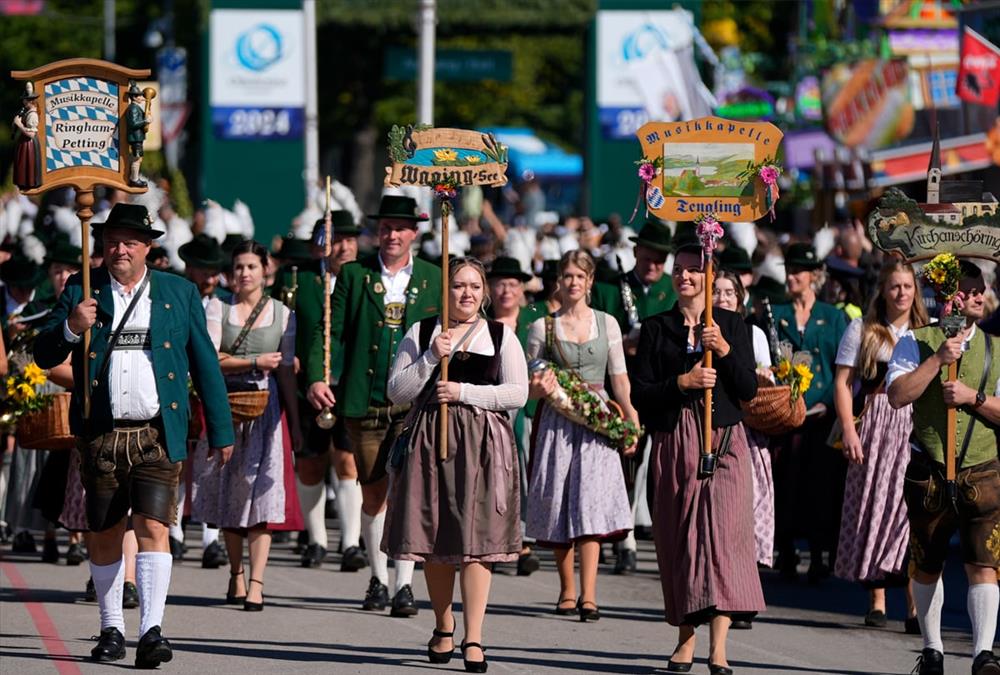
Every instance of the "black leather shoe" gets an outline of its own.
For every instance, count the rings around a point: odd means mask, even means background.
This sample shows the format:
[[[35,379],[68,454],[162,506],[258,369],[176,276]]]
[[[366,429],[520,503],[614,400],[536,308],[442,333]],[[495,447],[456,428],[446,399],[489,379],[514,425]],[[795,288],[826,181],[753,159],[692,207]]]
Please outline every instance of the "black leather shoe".
[[[368,561],[366,555],[359,546],[350,546],[343,552],[341,562],[341,572],[355,572],[368,566]]]
[[[36,543],[33,537],[29,532],[25,530],[18,533],[14,536],[12,546],[12,552],[17,553],[29,553],[33,554],[37,552],[37,548]]]
[[[172,658],[172,649],[168,640],[162,636],[160,626],[153,626],[140,639],[136,649],[135,668],[140,669],[154,669],[162,663],[169,662]]]
[[[636,552],[630,549],[621,549],[618,553],[613,573],[617,575],[632,575],[636,570]]]
[[[577,608],[581,622],[597,621],[601,618],[599,609],[596,603],[588,601],[582,601],[582,599],[577,602]],[[592,607],[587,607],[586,605],[590,605]]]
[[[429,643],[427,652],[429,662],[433,664],[446,664],[450,662],[453,656],[454,648],[454,642],[452,642],[452,648],[448,651],[436,651]],[[433,629],[433,637],[439,640],[452,639],[455,631],[447,632]]]
[[[973,675],[1000,675],[1000,662],[992,651],[983,650],[974,659],[971,671]]]
[[[668,660],[666,671],[672,673],[687,673],[691,671],[694,662],[676,662],[672,660]]]
[[[869,627],[874,627],[881,628],[887,626],[887,618],[885,612],[881,610],[873,609],[866,614],[864,621],[865,625]]]
[[[139,607],[140,601],[137,588],[133,582],[125,582],[123,588],[122,605],[123,609],[133,609]]]
[[[517,576],[529,576],[540,568],[540,562],[537,556],[534,552],[530,551],[529,552],[519,555],[517,566]]]
[[[381,583],[377,577],[372,577],[362,607],[366,611],[383,611],[389,603],[388,592],[387,586]]]
[[[738,619],[733,619],[730,626],[730,629],[735,630],[752,630],[753,627],[752,620],[742,618]]]
[[[323,547],[315,543],[308,545],[302,553],[300,563],[302,568],[316,568],[321,566],[327,554],[327,550]]]
[[[252,602],[245,598],[243,602],[243,610],[250,612],[260,612],[264,609],[263,595],[262,593],[261,602]],[[263,587],[263,583],[256,579],[249,579],[249,583],[256,583],[260,585],[262,592]]]
[[[418,614],[418,609],[415,602],[411,586],[408,584],[402,587],[394,596],[392,600],[391,612],[389,613],[394,617],[410,617]]]
[[[66,562],[68,566],[79,566],[86,558],[81,546],[75,543],[70,545],[66,554]]]
[[[96,603],[97,601],[96,587],[95,586],[92,578],[89,578],[85,588],[84,601]]]
[[[709,663],[709,671],[710,675],[733,675],[734,671],[732,668],[725,666],[718,665]]]
[[[57,564],[60,557],[58,546],[55,539],[44,539],[43,543],[42,562]]]
[[[931,648],[924,648],[917,660],[916,665],[911,673],[918,675],[944,675],[944,670],[943,666],[944,658],[943,653]]]
[[[186,550],[186,547],[183,542],[170,536],[169,541],[170,551],[173,561],[181,561]]]
[[[223,565],[228,563],[228,557],[225,551],[218,541],[213,541],[203,551],[201,566],[206,569],[218,569]]]
[[[116,661],[124,658],[126,654],[125,643],[125,639],[121,632],[115,627],[102,628],[97,644],[91,651],[91,660],[99,662],[107,662]]]
[[[473,673],[486,673],[488,669],[488,665],[485,655],[486,650],[481,644],[474,642],[466,642],[463,640],[460,647],[463,654],[463,660],[465,671]],[[479,661],[471,661],[464,657],[466,650],[473,647],[480,649],[483,653],[483,660]]]

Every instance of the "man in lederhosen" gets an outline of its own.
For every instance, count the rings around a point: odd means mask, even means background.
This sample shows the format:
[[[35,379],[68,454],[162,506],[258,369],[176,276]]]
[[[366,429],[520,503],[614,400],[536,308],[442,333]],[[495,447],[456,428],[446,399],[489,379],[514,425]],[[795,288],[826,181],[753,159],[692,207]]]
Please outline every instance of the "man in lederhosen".
[[[428,219],[418,211],[414,198],[389,195],[382,197],[379,213],[369,217],[378,220],[379,252],[342,266],[332,300],[331,347],[334,357],[342,353],[345,366],[334,397],[323,371],[323,326],[318,324],[307,364],[310,384],[308,399],[316,409],[336,405],[337,415],[344,418],[350,446],[356,461],[362,492],[362,527],[373,575],[362,607],[367,610],[383,610],[389,603],[387,557],[380,549],[385,518],[387,488],[386,457],[388,449],[383,441],[402,421],[406,406],[393,406],[386,395],[388,376],[399,343],[411,325],[440,312],[441,269],[412,255],[411,248],[417,236],[417,223]],[[411,586],[413,561],[396,561],[396,581],[391,611],[393,616],[411,616],[417,613]]]
[[[91,654],[96,661],[114,661],[125,657],[124,620],[122,612],[123,565],[122,542],[129,511],[138,541],[137,580],[140,598],[141,620],[135,663],[138,668],[154,668],[173,657],[169,642],[160,634],[171,571],[169,528],[176,516],[176,490],[186,449],[189,410],[187,380],[189,371],[203,404],[210,447],[228,461],[234,439],[232,420],[218,358],[207,331],[204,311],[195,285],[175,275],[147,268],[146,259],[153,239],[163,233],[155,230],[145,206],[121,203],[114,206],[106,223],[96,227],[95,236],[103,240],[106,267],[92,272],[92,298],[83,298],[81,274],[71,277],[52,314],[35,341],[35,359],[42,368],[55,367],[71,354],[74,377],[71,410],[71,429],[78,436],[90,539],[91,569],[101,614],[101,635]],[[84,418],[83,382],[91,383],[90,416]],[[90,352],[84,350],[83,333],[91,331]]]
[[[992,651],[1000,602],[996,571],[1000,563],[1000,464],[995,430],[1000,421],[1000,339],[989,336],[975,324],[984,317],[985,285],[981,270],[971,262],[961,260],[964,326],[955,337],[947,338],[939,324],[923,327],[900,339],[892,355],[886,379],[890,404],[897,408],[912,404],[913,430],[911,434],[912,457],[906,471],[904,493],[910,530],[910,572],[914,601],[924,643],[917,670],[920,675],[940,675],[945,672],[940,622],[945,592],[941,577],[951,538],[957,531],[969,584],[967,604],[973,631],[973,675],[1000,675],[1000,664]],[[953,485],[946,482],[944,460],[947,430],[947,408],[956,408],[955,444],[957,477]],[[948,382],[948,365],[958,361],[958,380]]]

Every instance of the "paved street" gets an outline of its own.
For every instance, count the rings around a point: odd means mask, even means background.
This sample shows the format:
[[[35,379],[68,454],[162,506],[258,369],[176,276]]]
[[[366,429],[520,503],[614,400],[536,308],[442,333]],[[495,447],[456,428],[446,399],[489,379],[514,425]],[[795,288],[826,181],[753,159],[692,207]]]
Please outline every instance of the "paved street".
[[[183,562],[175,565],[163,630],[175,647],[174,661],[160,668],[167,672],[227,674],[312,672],[337,673],[404,673],[463,672],[459,653],[448,666],[430,666],[423,654],[433,623],[421,572],[414,579],[421,612],[415,619],[399,619],[363,612],[358,608],[369,577],[363,572],[347,575],[331,562],[319,570],[300,569],[290,544],[277,545],[265,581],[266,609],[254,615],[223,604],[228,572],[200,569],[200,532],[188,531],[190,550]],[[634,577],[616,577],[604,566],[599,581],[602,621],[584,625],[573,617],[557,617],[551,611],[559,590],[551,556],[543,554],[543,570],[527,578],[501,572],[495,576],[485,634],[491,673],[663,673],[675,640],[675,631],[662,621],[661,595],[651,541],[640,541],[640,572]],[[861,617],[867,605],[863,590],[833,579],[818,587],[783,583],[770,571],[763,576],[768,608],[751,630],[731,633],[730,661],[738,674],[790,673],[909,673],[921,644],[919,638],[902,634],[903,599],[900,591],[890,595],[890,627],[880,630],[863,628]],[[88,638],[98,631],[97,606],[80,601],[88,574],[87,567],[56,566],[11,553],[5,545],[0,568],[0,672],[22,675],[37,673],[98,673],[132,665],[139,610],[126,610],[128,658],[114,666],[91,664],[84,660],[93,644]],[[945,633],[948,673],[968,673],[970,665],[964,581],[954,575],[961,568],[953,562],[946,584]],[[701,629],[694,673],[707,673],[707,630]]]

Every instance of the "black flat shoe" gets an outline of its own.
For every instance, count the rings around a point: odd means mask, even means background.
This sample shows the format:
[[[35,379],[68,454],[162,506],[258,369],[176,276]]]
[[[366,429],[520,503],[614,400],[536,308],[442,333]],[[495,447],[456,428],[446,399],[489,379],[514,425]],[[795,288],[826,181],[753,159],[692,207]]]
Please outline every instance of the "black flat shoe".
[[[537,556],[534,552],[529,551],[529,552],[519,555],[517,563],[517,576],[529,576],[540,568],[540,562]]]
[[[180,540],[173,537],[169,537],[170,552],[173,560],[178,561],[182,560],[184,555],[186,552],[186,545]]]
[[[78,566],[87,558],[79,544],[70,544],[66,554],[66,564],[69,566]]]
[[[488,665],[485,655],[486,650],[481,644],[473,642],[468,643],[463,640],[460,648],[463,654],[463,661],[466,672],[477,673],[487,673]],[[468,648],[478,648],[483,652],[484,658],[480,661],[471,661],[465,658],[464,655]]]
[[[722,666],[709,663],[709,671],[710,675],[733,675],[734,672],[732,668],[726,666]]]
[[[982,650],[975,658],[973,662],[971,671],[973,675],[1000,675],[1000,662],[992,651]]]
[[[85,588],[84,601],[87,602],[96,603],[97,601],[96,587],[95,586],[92,578],[89,578]]]
[[[230,571],[230,578],[226,596],[226,604],[231,605],[241,605],[245,600],[246,594],[236,596],[234,588],[236,584],[236,578],[244,574],[244,570],[241,569],[236,572]]]
[[[355,572],[367,567],[369,563],[365,554],[359,546],[350,546],[342,554],[341,564],[340,568],[342,572]]]
[[[632,550],[623,548],[618,553],[613,573],[617,575],[632,575],[636,570],[637,561],[636,560],[636,552]]]
[[[139,607],[140,600],[137,588],[134,583],[130,582],[124,582],[122,605],[123,609],[134,609]]]
[[[676,673],[687,673],[691,671],[694,662],[677,662],[672,660],[668,660],[667,669],[666,667],[667,672]]]
[[[408,584],[402,587],[392,598],[390,614],[393,617],[402,618],[406,618],[414,616],[418,614],[418,609],[415,602],[411,586]]]
[[[596,621],[600,620],[600,614],[598,606],[593,602],[580,600],[577,604],[577,609],[581,622]],[[586,605],[593,605],[592,609],[585,606]]]
[[[445,652],[439,651],[435,651],[431,645],[428,645],[428,649],[427,653],[429,662],[433,664],[446,664],[450,662],[453,656],[454,648],[454,642],[452,648]],[[432,637],[440,639],[451,639],[454,635],[454,629],[450,632],[445,632],[434,628]]]
[[[944,675],[944,669],[943,667],[944,657],[943,653],[931,648],[925,648],[917,658],[916,664],[914,668],[911,672],[916,675]]]
[[[226,553],[218,542],[214,541],[209,544],[203,551],[201,566],[205,569],[217,569],[228,562],[228,557]]]
[[[389,602],[388,593],[388,588],[376,577],[372,577],[362,607],[366,611],[381,611],[385,609]]]
[[[877,609],[873,609],[868,612],[864,619],[865,626],[880,628],[887,626],[887,618],[885,612]]]
[[[921,633],[918,617],[910,617],[904,620],[904,630],[905,634],[912,635],[920,635]]]
[[[300,563],[302,568],[317,568],[321,566],[327,555],[327,550],[323,547],[314,543],[308,545],[302,554]]]
[[[160,664],[172,661],[172,649],[168,640],[162,636],[160,626],[153,626],[140,639],[136,649],[135,668],[140,669],[156,669]]]
[[[125,639],[121,632],[115,627],[103,628],[100,634],[97,645],[91,650],[91,660],[99,662],[108,662],[120,660],[125,657],[126,653],[125,644]]]
[[[578,611],[578,607],[573,598],[561,598],[557,603],[555,610],[555,614],[562,616],[572,615]],[[567,607],[563,607],[564,603],[574,603]]]
[[[244,599],[243,604],[243,610],[250,612],[261,612],[264,606],[263,599],[263,594],[261,602],[254,602]],[[263,582],[251,578],[248,583],[258,583],[263,589]]]

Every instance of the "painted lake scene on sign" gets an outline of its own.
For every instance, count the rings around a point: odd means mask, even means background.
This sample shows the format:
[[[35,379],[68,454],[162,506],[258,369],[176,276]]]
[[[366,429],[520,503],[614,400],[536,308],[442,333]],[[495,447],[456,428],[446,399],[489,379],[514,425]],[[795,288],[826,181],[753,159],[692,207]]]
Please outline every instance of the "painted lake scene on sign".
[[[663,192],[665,196],[676,197],[702,196],[707,197],[723,196],[734,197],[753,194],[753,187],[750,180],[740,176],[754,160],[754,145],[750,143],[663,143]]]

